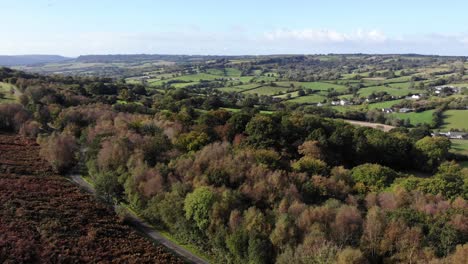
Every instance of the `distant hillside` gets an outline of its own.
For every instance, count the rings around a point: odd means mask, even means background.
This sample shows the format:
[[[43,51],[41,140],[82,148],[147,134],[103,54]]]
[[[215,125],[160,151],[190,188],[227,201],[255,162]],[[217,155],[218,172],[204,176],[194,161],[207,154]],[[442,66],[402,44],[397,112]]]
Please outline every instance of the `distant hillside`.
[[[59,62],[69,60],[72,58],[69,58],[57,55],[22,55],[12,56],[0,55],[0,66],[18,66],[38,64],[47,63]]]
[[[236,58],[233,56],[214,56],[192,55],[170,55],[148,54],[131,54],[127,55],[85,55],[79,56],[76,60],[77,62],[94,63],[109,63],[124,62],[128,63],[130,62],[153,61],[162,61],[179,62],[194,61],[215,59],[230,58]]]

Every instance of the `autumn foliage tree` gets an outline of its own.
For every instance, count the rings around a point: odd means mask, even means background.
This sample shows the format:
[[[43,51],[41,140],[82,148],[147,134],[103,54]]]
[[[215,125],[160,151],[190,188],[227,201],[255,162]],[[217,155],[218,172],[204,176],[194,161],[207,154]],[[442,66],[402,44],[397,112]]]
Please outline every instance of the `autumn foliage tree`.
[[[64,133],[59,134],[55,133],[50,136],[44,139],[40,139],[41,151],[41,155],[47,159],[55,170],[60,173],[64,173],[66,170],[71,168],[77,161],[76,157],[78,149],[78,145],[76,140],[74,136]]]

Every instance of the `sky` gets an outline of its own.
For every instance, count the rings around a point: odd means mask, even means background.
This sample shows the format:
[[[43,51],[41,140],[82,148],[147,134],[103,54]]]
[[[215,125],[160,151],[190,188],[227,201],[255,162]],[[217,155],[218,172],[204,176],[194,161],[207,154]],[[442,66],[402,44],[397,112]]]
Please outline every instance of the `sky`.
[[[468,56],[468,0],[394,0],[390,1],[378,0],[268,0],[243,0],[229,1],[199,0],[195,1],[165,0],[0,0],[0,55],[39,54],[55,54],[67,56],[76,56],[88,54],[142,54],[237,55],[293,54],[357,53],[408,53]]]

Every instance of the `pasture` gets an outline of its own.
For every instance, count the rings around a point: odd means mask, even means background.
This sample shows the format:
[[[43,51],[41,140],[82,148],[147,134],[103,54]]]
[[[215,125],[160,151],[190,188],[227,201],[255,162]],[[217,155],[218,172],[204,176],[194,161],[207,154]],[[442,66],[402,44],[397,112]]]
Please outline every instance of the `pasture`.
[[[392,116],[402,120],[406,120],[409,119],[410,123],[413,125],[422,124],[427,123],[425,124],[429,124],[431,123],[434,110],[428,110],[426,111],[421,112],[401,113],[395,113],[391,114]]]
[[[299,97],[294,98],[286,101],[286,102],[290,103],[309,104],[323,102],[326,98],[325,96],[318,94],[310,94],[312,95],[307,95]]]
[[[285,92],[289,89],[284,87],[265,86],[261,86],[261,87],[249,90],[243,91],[243,93],[249,94],[268,95],[276,95],[280,93],[281,92]]]
[[[233,86],[230,86],[226,87],[218,88],[218,90],[226,92],[242,92],[248,90],[257,88],[261,87],[261,85],[256,83],[253,83],[249,84]]]
[[[402,99],[397,99],[399,100],[394,100],[381,102],[368,104],[368,109],[375,109],[390,108],[399,103],[404,100]]]
[[[277,85],[287,87],[291,87],[291,83],[296,88],[303,87],[301,88],[307,89],[321,91],[326,91],[330,89],[334,89],[334,90],[339,92],[343,92],[347,90],[346,86],[338,84],[331,83],[325,82],[309,82],[279,81],[281,82],[276,82]]]
[[[443,122],[444,122],[441,128],[442,130],[459,129],[468,129],[468,110],[448,110],[443,113],[444,117]]]
[[[451,140],[452,144],[451,151],[454,153],[468,156],[468,140],[463,140],[453,139]]]
[[[373,93],[383,92],[387,92],[390,95],[396,96],[400,97],[409,95],[410,94],[417,94],[426,92],[423,90],[412,89],[406,88],[402,88],[407,85],[403,85],[400,83],[396,83],[398,84],[390,84],[387,86],[382,85],[380,86],[375,86],[367,87],[360,89],[358,93],[362,97],[367,97]],[[401,86],[403,87],[398,87]]]

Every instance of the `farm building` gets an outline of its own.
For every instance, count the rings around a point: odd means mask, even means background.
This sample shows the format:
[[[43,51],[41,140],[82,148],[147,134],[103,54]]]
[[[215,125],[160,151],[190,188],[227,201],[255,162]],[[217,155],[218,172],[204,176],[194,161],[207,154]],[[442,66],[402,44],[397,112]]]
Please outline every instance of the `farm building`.
[[[414,111],[412,110],[414,109],[406,108],[400,108],[399,111],[401,113],[406,113]]]
[[[351,104],[350,103],[349,101],[341,99],[341,100],[332,101],[331,104],[335,106],[339,105],[343,106]]]
[[[417,100],[421,99],[421,95],[412,95],[407,97],[406,98],[406,99],[411,100]]]
[[[442,132],[432,133],[432,136],[443,136],[447,137],[451,139],[468,139],[468,133],[464,132],[454,132],[450,131],[448,132]]]

